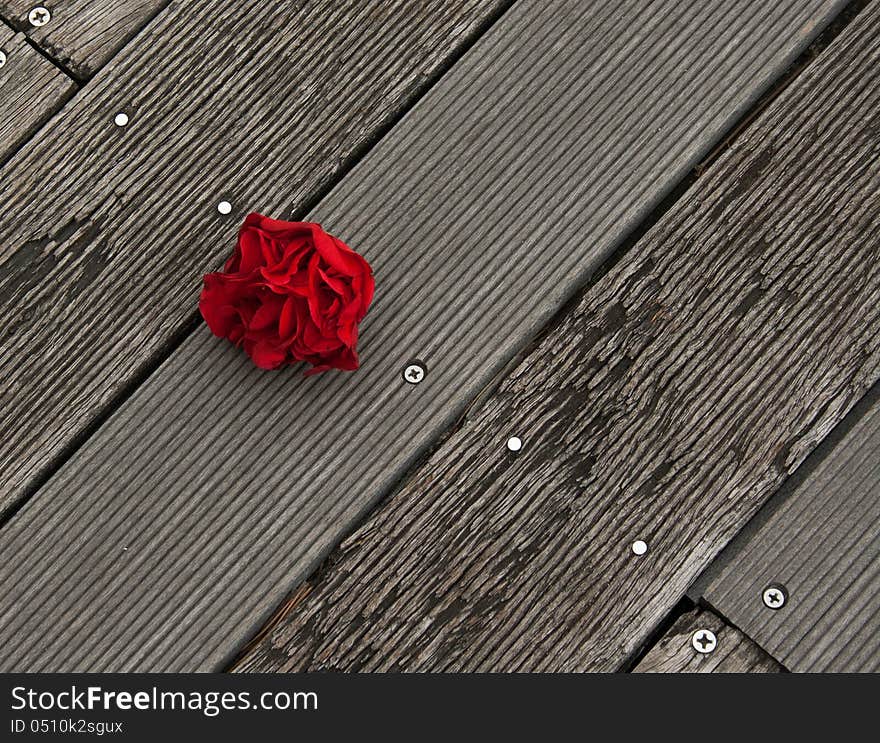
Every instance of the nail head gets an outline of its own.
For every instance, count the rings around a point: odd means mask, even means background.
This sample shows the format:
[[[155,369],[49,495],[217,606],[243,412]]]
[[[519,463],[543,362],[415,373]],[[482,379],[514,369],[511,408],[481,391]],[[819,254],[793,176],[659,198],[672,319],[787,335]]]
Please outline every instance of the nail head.
[[[705,654],[713,652],[717,646],[717,637],[711,630],[705,629],[698,629],[692,636],[692,646],[698,653]]]
[[[419,384],[425,377],[427,372],[427,368],[425,364],[419,360],[412,360],[406,364],[402,375],[405,382],[414,385]]]
[[[41,27],[47,24],[51,19],[51,13],[45,6],[36,6],[28,13],[28,20],[31,25],[35,27]]]
[[[765,606],[773,610],[781,609],[785,605],[787,598],[787,592],[784,586],[777,584],[769,584],[762,592],[762,600]]]

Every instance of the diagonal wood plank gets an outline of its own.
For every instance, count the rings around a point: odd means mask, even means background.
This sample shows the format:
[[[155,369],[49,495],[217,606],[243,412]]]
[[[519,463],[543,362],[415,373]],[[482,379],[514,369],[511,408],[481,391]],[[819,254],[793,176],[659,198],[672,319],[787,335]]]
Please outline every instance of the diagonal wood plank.
[[[239,222],[250,209],[281,215],[302,209],[383,130],[505,4],[475,0],[414,4],[410,2],[313,2],[266,19],[264,3],[228,0],[221,4],[195,1],[168,9],[33,140],[31,146],[0,171],[3,217],[0,227],[0,308],[5,324],[0,361],[0,433],[0,515],[18,502],[83,434],[125,385],[133,382],[194,318],[201,274],[218,266],[234,242]],[[223,218],[215,206],[223,198],[233,202],[234,212]],[[130,123],[124,129],[113,125],[116,112],[127,113]],[[211,24],[201,23],[210,10]]]
[[[0,597],[0,616],[9,613],[0,635],[0,665],[5,668],[184,669],[221,667],[294,584],[306,576],[338,540],[400,477],[495,374],[655,204],[691,168],[833,14],[837,3],[770,5],[756,0],[731,4],[623,3],[585,7],[581,2],[518,2],[310,215],[369,257],[380,287],[361,339],[362,370],[304,380],[295,368],[279,374],[259,373],[242,355],[200,328],[0,532],[0,580],[14,588]],[[403,365],[413,354],[427,361],[430,374],[417,388],[401,380]]]
[[[284,620],[238,666],[246,671],[347,670],[612,671],[624,666],[696,577],[880,375],[880,126],[880,67],[880,3],[869,6],[683,199],[608,273],[415,474],[344,543],[324,571],[297,591]],[[514,434],[523,440],[518,455],[507,452],[504,441]],[[643,555],[631,548],[640,539],[648,545]]]
[[[651,649],[633,670],[634,673],[777,673],[785,670],[781,665],[739,630],[729,625],[711,611],[699,608],[683,614]],[[700,635],[708,630],[714,635],[716,644],[711,652],[699,652],[695,649],[694,638],[699,642]]]
[[[698,592],[794,672],[877,672],[880,668],[880,386],[876,386],[833,433],[839,440],[823,444],[759,515],[761,522],[742,535],[715,561]],[[765,588],[781,583],[788,595],[780,609],[767,608],[762,599]]]
[[[20,146],[54,113],[75,93],[77,88],[75,83],[28,44],[23,34],[18,34],[6,25],[0,22],[0,127],[0,164]]]
[[[169,0],[56,0],[47,3],[35,0],[0,0],[0,14],[29,36],[45,53],[79,79],[88,79],[115,54],[167,4]],[[204,22],[214,22],[216,15],[205,13],[201,16]],[[192,3],[182,3],[194,6],[193,13],[208,9]]]

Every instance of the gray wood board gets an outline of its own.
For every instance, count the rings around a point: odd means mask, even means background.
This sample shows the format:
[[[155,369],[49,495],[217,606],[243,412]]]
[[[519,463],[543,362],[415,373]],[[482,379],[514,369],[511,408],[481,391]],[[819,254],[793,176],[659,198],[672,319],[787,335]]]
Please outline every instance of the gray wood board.
[[[871,391],[868,405],[859,405],[839,426],[848,430],[832,447],[822,444],[759,515],[760,523],[733,542],[712,567],[707,586],[700,591],[705,598],[791,670],[802,672],[877,672],[880,668],[880,387]],[[761,597],[765,586],[782,583],[789,595],[782,609],[766,608]]]
[[[168,0],[57,0],[45,3],[33,0],[0,0],[0,14],[29,36],[44,52],[76,77],[83,80],[89,78],[115,54],[167,4]],[[215,18],[204,4],[179,2],[178,6],[194,6],[191,12],[198,15],[203,24],[213,23]],[[50,10],[50,20],[42,26],[35,26],[29,22],[29,14],[38,5]]]
[[[785,670],[782,666],[739,630],[731,626],[710,610],[697,608],[682,615],[647,653],[633,670],[634,673],[775,673]],[[694,646],[694,637],[708,630],[714,634],[717,642],[715,649],[707,653],[698,652]]]
[[[237,667],[249,671],[318,670],[613,671],[626,666],[700,573],[880,375],[880,201],[878,197],[880,4],[873,4],[856,20],[735,143],[733,148],[607,273],[414,474],[346,540],[317,576],[299,588],[285,608],[286,616]],[[504,447],[511,434],[524,442],[517,456]],[[636,539],[648,543],[647,553],[637,557],[631,548]],[[113,456],[108,447],[92,457]]]
[[[432,4],[322,0],[267,18],[264,3],[226,0],[170,7],[89,84],[0,174],[0,196],[5,207],[0,225],[0,307],[5,326],[0,338],[0,516],[30,491],[127,386],[135,383],[195,317],[201,274],[219,267],[232,248],[240,221],[250,209],[278,216],[303,210],[386,128],[504,4],[462,0]],[[235,211],[225,218],[217,213],[217,202],[231,200]],[[130,122],[124,129],[113,125],[116,112],[127,112]],[[210,8],[212,22],[201,23]]]
[[[0,49],[5,57],[5,62],[0,69],[0,164],[4,161],[19,147],[32,136],[34,132],[74,94],[77,88],[75,83],[28,44],[24,35],[17,32],[0,22]]]
[[[671,0],[646,8],[637,2],[587,8],[581,3],[518,2],[310,215],[366,255],[376,269],[378,296],[363,329],[361,371],[304,379],[297,368],[273,375],[259,372],[237,351],[202,328],[187,340],[0,534],[1,554],[15,556],[0,575],[14,589],[4,594],[0,608],[19,607],[1,635],[3,668],[186,669],[221,667],[283,598],[452,423],[489,380],[582,283],[623,237],[697,161],[831,16],[837,4],[696,3],[685,8]],[[426,360],[430,374],[418,387],[403,383],[401,369],[412,355]],[[58,585],[77,587],[59,596]]]

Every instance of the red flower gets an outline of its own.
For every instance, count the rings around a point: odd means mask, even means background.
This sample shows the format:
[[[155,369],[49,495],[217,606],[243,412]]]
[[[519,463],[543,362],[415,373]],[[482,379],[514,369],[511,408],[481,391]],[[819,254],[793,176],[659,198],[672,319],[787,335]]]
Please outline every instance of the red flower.
[[[374,285],[371,268],[365,259],[316,224],[278,221],[255,213],[247,216],[240,231],[237,245],[222,272],[205,275],[199,306],[202,315],[213,333],[243,347],[256,365],[267,370],[302,361],[314,365],[307,375],[331,369],[355,370],[360,366],[356,350],[359,323],[365,315],[373,297]]]

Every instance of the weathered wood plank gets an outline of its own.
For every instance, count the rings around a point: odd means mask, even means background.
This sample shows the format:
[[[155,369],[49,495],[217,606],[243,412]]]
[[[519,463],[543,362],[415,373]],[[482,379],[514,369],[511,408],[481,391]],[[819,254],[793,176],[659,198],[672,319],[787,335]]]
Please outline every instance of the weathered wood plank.
[[[250,210],[280,215],[303,209],[369,143],[405,109],[423,88],[505,3],[476,0],[431,3],[316,1],[267,19],[263,2],[192,2],[169,8],[34,139],[30,148],[0,171],[0,194],[5,208],[0,228],[0,306],[6,330],[0,338],[0,432],[0,515],[16,503],[103,409],[194,318],[201,274],[220,265],[234,242],[240,219]],[[225,218],[215,208],[220,199],[230,199],[236,210]],[[127,112],[131,123],[123,129],[113,125],[116,112]]]
[[[880,672],[880,386],[876,386],[833,432],[834,441],[824,442],[757,516],[755,526],[739,536],[711,567],[705,586],[698,592],[794,672]],[[780,583],[788,593],[782,608],[768,608],[761,599],[764,589]]]
[[[0,117],[0,164],[20,146],[55,112],[74,94],[77,88],[75,83],[28,44],[23,34],[18,34],[6,25],[0,22]]]
[[[704,568],[880,375],[880,169],[880,83],[880,4],[872,4],[630,252],[585,297],[413,476],[346,541],[323,572],[299,589],[286,617],[240,664],[240,670],[426,670],[613,671],[623,666]],[[504,449],[511,434],[524,442],[517,456]],[[647,542],[648,552],[638,557],[630,547],[637,539]]]
[[[36,0],[0,0],[0,14],[29,36],[43,51],[81,81],[89,78],[115,54],[167,4],[169,0],[56,0],[43,3]],[[206,23],[215,22],[214,14],[204,14],[201,19]],[[49,12],[45,15],[38,10],[33,23],[30,17],[35,8],[41,8]],[[203,13],[207,9],[196,6],[192,12]],[[194,6],[196,3],[179,3],[184,6]]]
[[[698,608],[684,614],[674,624],[650,650],[633,670],[634,673],[775,673],[785,670],[780,664],[740,631],[725,622],[712,611]],[[709,648],[710,637],[702,637],[705,631],[713,633],[716,647],[710,652],[698,652],[695,648],[694,641],[707,643],[702,647]]]
[[[836,6],[828,3],[780,7],[755,0],[735,5],[662,3],[586,6],[580,2],[518,2],[310,215],[365,254],[377,272],[378,293],[361,335],[362,370],[306,379],[294,368],[279,374],[260,373],[243,355],[201,329],[190,337],[0,533],[0,579],[15,588],[0,598],[0,612],[15,605],[15,617],[0,632],[0,666],[15,668],[172,669],[215,668],[222,665],[282,599],[398,479],[640,219],[705,153],[760,90],[777,76]],[[404,364],[414,354],[428,363],[429,375],[417,388],[401,380]]]

